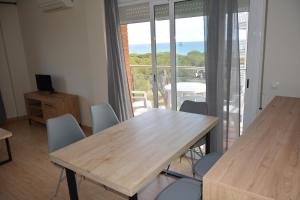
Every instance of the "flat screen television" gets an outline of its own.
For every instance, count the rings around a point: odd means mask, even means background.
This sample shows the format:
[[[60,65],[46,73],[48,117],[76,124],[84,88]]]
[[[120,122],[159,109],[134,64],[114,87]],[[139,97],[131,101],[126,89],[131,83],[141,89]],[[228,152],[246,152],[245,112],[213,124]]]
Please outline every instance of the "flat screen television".
[[[39,91],[43,91],[54,92],[54,90],[52,86],[52,82],[51,77],[52,76],[48,75],[37,74],[35,75],[36,79],[37,88]]]

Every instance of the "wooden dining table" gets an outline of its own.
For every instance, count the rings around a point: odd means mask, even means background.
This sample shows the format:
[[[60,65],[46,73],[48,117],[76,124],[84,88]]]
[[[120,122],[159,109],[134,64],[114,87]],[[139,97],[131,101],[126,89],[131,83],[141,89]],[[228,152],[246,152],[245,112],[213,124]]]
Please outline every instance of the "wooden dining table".
[[[70,196],[70,200],[78,200],[76,179],[75,174],[81,175],[112,190],[124,195],[130,199],[138,199],[137,194],[141,189],[153,180],[174,160],[178,158],[183,154],[195,143],[200,139],[208,134],[211,129],[218,123],[218,119],[215,117],[168,110],[157,109],[153,109],[143,114],[133,118],[93,135],[50,154],[51,161],[65,168]],[[207,144],[209,148],[209,140]]]

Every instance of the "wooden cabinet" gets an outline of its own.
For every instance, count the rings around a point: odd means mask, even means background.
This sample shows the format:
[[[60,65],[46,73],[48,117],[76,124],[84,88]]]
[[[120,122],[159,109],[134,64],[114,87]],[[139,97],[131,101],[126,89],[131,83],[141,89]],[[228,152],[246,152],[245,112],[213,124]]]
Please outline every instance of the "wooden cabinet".
[[[29,122],[34,121],[39,122],[45,124],[47,119],[59,116],[68,113],[72,114],[76,118],[79,123],[80,121],[79,100],[77,95],[68,94],[64,93],[54,93],[48,94],[50,93],[31,92],[24,95]]]

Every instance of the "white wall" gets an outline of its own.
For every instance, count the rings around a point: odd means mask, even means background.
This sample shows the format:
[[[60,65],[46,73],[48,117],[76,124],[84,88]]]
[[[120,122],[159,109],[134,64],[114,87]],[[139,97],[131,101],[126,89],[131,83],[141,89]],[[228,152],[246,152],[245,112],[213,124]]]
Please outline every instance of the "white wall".
[[[61,92],[66,92],[76,94],[80,96],[80,104],[82,124],[86,125],[90,125],[90,106],[107,100],[107,84],[106,59],[105,36],[104,13],[104,0],[78,0],[73,8],[45,13],[38,6],[37,1],[34,0],[18,1],[18,7],[25,46],[30,74],[31,84],[35,88],[35,83],[34,74],[41,73],[52,75],[54,89]]]
[[[267,28],[266,43],[265,66],[264,81],[263,100],[264,106],[276,95],[300,97],[300,0],[269,0]],[[272,85],[277,82],[280,84],[276,87],[272,89]]]
[[[0,24],[1,22],[0,39],[0,87],[2,94],[3,99],[6,112],[8,118],[11,118],[25,115],[24,93],[31,90],[29,81],[27,65],[26,60],[20,28],[19,18],[17,8],[15,5],[6,5],[0,4]]]

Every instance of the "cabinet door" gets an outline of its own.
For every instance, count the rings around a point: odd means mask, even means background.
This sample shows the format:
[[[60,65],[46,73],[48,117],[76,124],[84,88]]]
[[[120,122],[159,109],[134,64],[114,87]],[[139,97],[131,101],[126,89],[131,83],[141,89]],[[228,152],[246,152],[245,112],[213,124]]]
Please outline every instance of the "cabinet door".
[[[59,116],[65,113],[64,110],[64,101],[60,99],[54,99],[56,100],[51,100],[43,102],[43,112],[44,120],[48,120],[47,119]]]

